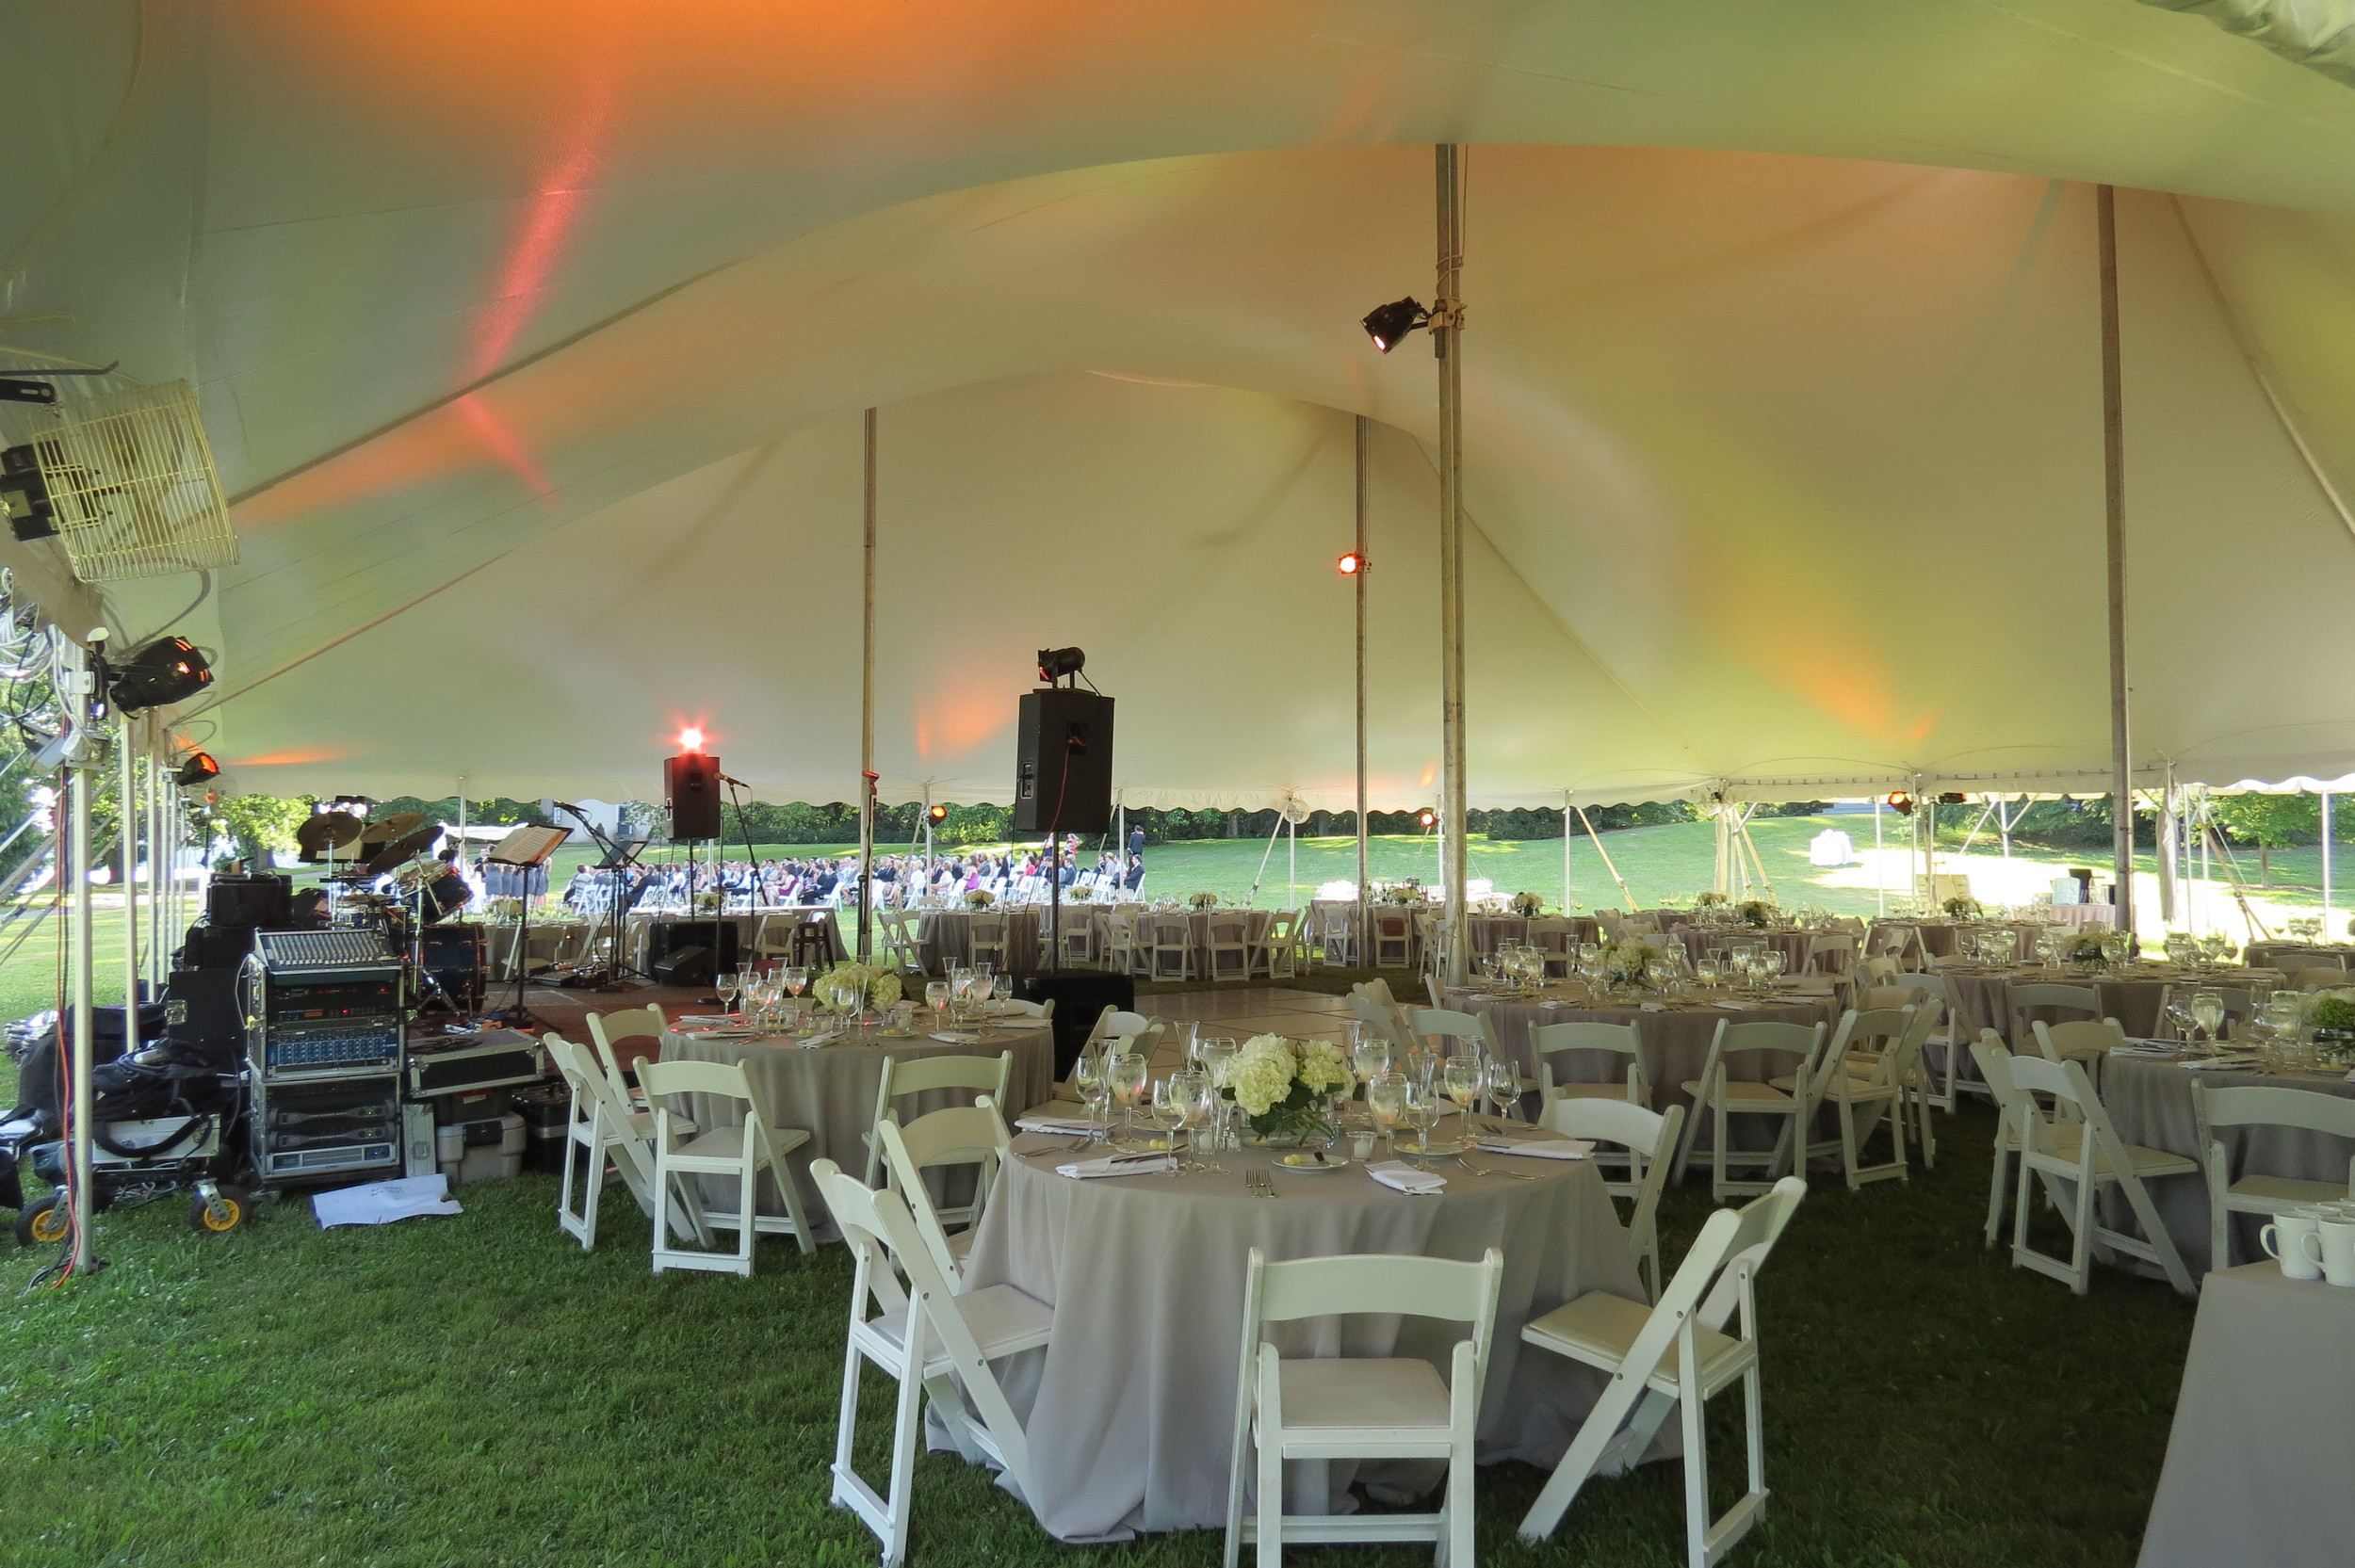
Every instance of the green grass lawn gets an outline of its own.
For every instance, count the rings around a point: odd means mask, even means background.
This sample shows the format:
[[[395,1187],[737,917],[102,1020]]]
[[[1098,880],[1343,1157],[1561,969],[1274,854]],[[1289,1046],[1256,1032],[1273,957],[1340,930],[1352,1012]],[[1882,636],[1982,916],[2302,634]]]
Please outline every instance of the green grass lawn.
[[[300,1203],[267,1208],[245,1233],[199,1240],[173,1202],[108,1216],[99,1276],[18,1300],[0,1318],[0,1364],[15,1451],[0,1483],[0,1561],[31,1565],[819,1564],[871,1563],[872,1538],[825,1500],[850,1269],[839,1247],[807,1257],[769,1240],[754,1279],[648,1273],[646,1225],[626,1202],[612,1203],[600,1249],[585,1255],[553,1225],[554,1180],[530,1177],[462,1188],[464,1216],[321,1234]],[[1796,1567],[2130,1564],[2158,1470],[2193,1311],[2162,1286],[2105,1270],[2083,1300],[1980,1249],[1990,1118],[1941,1120],[1940,1169],[1852,1195],[1822,1177],[1762,1282],[1771,1508],[1735,1561]],[[1524,1548],[1512,1531],[1542,1477],[1514,1464],[1481,1474],[1481,1560],[1500,1565],[1681,1563],[1680,1472],[1667,1464],[1588,1488],[1552,1544]],[[1217,1537],[1196,1532],[1076,1552],[1046,1539],[1022,1508],[952,1456],[922,1462],[911,1562],[930,1568],[996,1568],[1082,1560],[1124,1567],[1214,1562]],[[1672,1196],[1665,1216],[1672,1257],[1706,1214],[1698,1186]],[[1353,1548],[1306,1558],[1375,1568],[1428,1562],[1428,1549]],[[869,1379],[869,1464],[888,1430],[888,1380]],[[1721,1481],[1739,1476],[1728,1398],[1715,1448]],[[24,1253],[9,1266],[21,1283],[47,1254]]]

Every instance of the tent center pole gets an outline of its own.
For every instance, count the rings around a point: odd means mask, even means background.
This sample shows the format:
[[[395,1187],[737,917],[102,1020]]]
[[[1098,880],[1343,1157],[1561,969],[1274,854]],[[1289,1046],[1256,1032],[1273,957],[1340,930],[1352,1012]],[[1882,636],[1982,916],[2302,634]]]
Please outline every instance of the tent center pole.
[[[2117,251],[2115,187],[2106,184],[2097,186],[2106,574],[2111,726],[2115,922],[2120,929],[2133,934],[2134,817],[2127,657],[2122,420],[2122,385]]]
[[[863,608],[862,632],[860,863],[857,922],[857,961],[864,966],[871,958],[872,868],[877,780],[873,753],[877,485],[877,411],[870,406],[864,414],[864,494],[862,579]],[[1059,934],[1051,938],[1050,953],[1059,952]]]
[[[2331,940],[2333,918],[2333,864],[2332,853],[2333,810],[2331,790],[2325,788],[2320,791],[2318,800],[2320,840],[2321,886],[2325,941]]]
[[[1354,574],[1356,717],[1356,897],[1351,952],[1356,967],[1371,967],[1366,955],[1369,888],[1367,707],[1366,655],[1368,614],[1367,587],[1367,541],[1370,501],[1370,458],[1371,420],[1361,413],[1355,418],[1355,546],[1357,569]]]
[[[1465,719],[1460,278],[1463,255],[1463,190],[1466,151],[1455,143],[1437,147],[1437,247],[1436,293],[1430,326],[1438,374],[1438,460],[1441,518],[1439,531],[1441,593],[1443,780],[1441,808],[1448,984],[1461,986],[1468,977],[1466,887],[1469,829],[1465,745]]]

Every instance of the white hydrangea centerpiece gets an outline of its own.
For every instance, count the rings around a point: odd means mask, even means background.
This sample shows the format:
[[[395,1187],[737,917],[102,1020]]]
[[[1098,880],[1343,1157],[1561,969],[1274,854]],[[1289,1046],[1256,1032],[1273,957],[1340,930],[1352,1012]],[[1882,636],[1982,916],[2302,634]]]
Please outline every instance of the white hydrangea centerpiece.
[[[1196,892],[1189,897],[1189,904],[1194,909],[1199,911],[1211,909],[1218,904],[1218,897],[1214,892]]]
[[[1630,933],[1605,942],[1599,956],[1602,978],[1608,989],[1615,992],[1640,992],[1660,989],[1670,977],[1670,959],[1665,945],[1660,939]]]
[[[1535,916],[1540,913],[1544,906],[1542,897],[1533,892],[1524,891],[1516,895],[1512,900],[1512,907],[1519,913],[1525,916]]]
[[[969,909],[980,910],[988,908],[995,903],[994,894],[983,889],[973,889],[965,893],[964,901]]]
[[[1353,1085],[1355,1078],[1339,1044],[1325,1041],[1295,1040],[1272,1033],[1250,1038],[1218,1071],[1217,1083],[1225,1097],[1242,1107],[1253,1132],[1263,1139],[1309,1137],[1328,1130],[1324,1109],[1327,1097]]]
[[[886,1009],[901,1000],[901,983],[896,971],[854,963],[842,963],[833,967],[818,978],[814,990],[820,1000],[840,1011],[851,1012],[866,1008]]]

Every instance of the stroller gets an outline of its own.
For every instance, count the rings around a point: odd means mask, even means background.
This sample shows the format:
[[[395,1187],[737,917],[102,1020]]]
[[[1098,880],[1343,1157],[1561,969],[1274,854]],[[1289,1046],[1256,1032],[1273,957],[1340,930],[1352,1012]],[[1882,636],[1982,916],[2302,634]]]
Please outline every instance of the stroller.
[[[120,1202],[146,1202],[186,1189],[190,1195],[188,1223],[202,1235],[220,1234],[236,1228],[250,1214],[252,1199],[233,1181],[241,1174],[245,1098],[243,1073],[234,1052],[176,1037],[165,1027],[162,1005],[140,1008],[140,1036],[159,1035],[134,1051],[122,1050],[121,1009],[103,1009],[94,1039],[93,1203],[102,1211]],[[38,1175],[62,1188],[68,1156],[62,1138],[64,1030],[54,1013],[11,1026],[11,1047],[22,1045],[24,1103],[0,1119],[0,1204],[18,1209],[15,1231],[21,1245],[62,1243],[70,1227],[61,1189],[26,1204],[20,1176],[21,1158],[29,1151]]]

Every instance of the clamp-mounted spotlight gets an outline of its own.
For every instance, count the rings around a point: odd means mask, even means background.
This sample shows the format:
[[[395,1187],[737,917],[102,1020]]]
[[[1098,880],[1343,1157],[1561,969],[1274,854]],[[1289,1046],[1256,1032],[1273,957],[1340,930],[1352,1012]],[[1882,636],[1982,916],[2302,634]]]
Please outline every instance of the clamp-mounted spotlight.
[[[1411,296],[1378,307],[1362,318],[1362,325],[1378,350],[1388,353],[1412,331],[1430,325],[1432,314]]]
[[[185,638],[160,638],[138,648],[126,661],[111,669],[107,694],[118,711],[127,714],[184,701],[209,686],[214,678],[205,655]]]
[[[1913,809],[1913,801],[1909,794],[1900,791],[1892,793],[1886,797],[1885,803],[1889,808],[1902,816],[1909,816]]]
[[[218,776],[220,770],[217,761],[204,752],[197,751],[188,754],[180,764],[174,777],[175,784],[184,788],[203,784]]]
[[[1052,685],[1065,678],[1078,676],[1084,668],[1085,656],[1083,650],[1073,647],[1067,648],[1037,651],[1038,677],[1042,684]]]
[[[943,822],[948,815],[947,805],[935,803],[930,807],[929,813],[930,820],[935,824]]]

